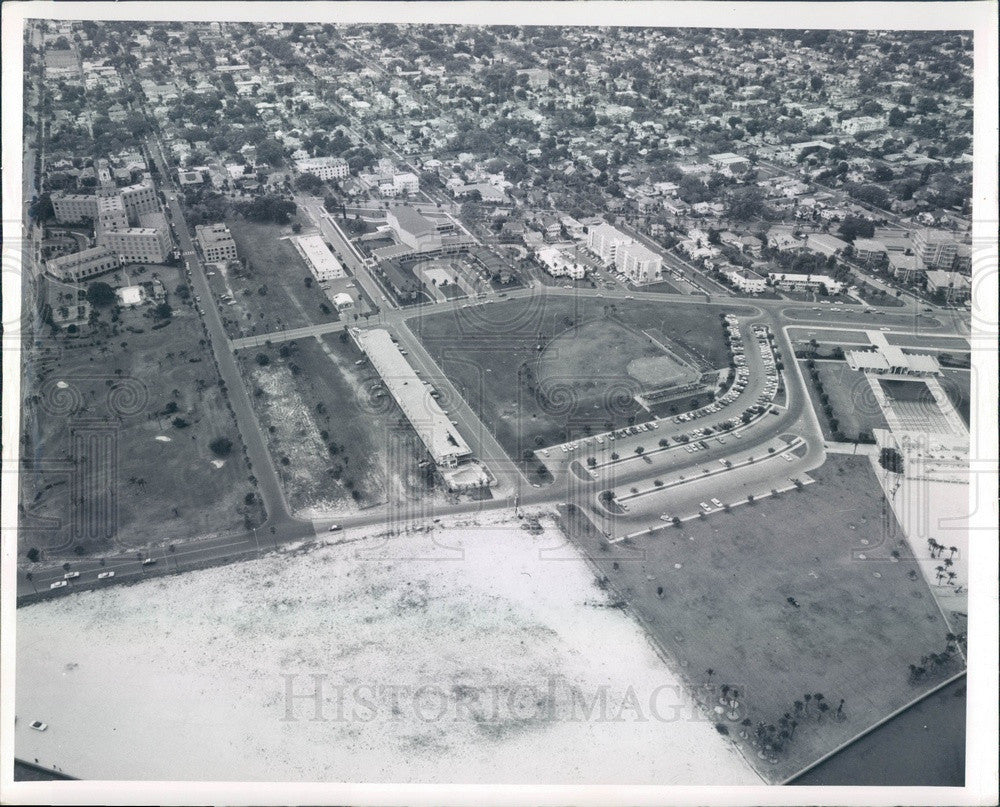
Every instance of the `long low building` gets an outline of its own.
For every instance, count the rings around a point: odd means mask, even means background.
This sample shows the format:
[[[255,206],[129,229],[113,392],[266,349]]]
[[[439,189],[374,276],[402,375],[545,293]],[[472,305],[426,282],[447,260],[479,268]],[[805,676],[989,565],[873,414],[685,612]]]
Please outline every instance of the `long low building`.
[[[113,251],[106,246],[100,245],[77,252],[51,259],[46,264],[46,271],[59,280],[66,282],[76,282],[88,279],[118,269],[120,265],[118,257]]]
[[[344,269],[321,236],[316,234],[297,236],[293,241],[310,268],[317,281],[324,281],[342,278],[346,276]]]
[[[436,465],[448,468],[456,466],[461,459],[471,456],[471,449],[445,413],[429,393],[427,388],[397,347],[388,331],[381,329],[366,329],[352,328],[348,330],[354,341],[372,363],[389,392],[405,414]]]

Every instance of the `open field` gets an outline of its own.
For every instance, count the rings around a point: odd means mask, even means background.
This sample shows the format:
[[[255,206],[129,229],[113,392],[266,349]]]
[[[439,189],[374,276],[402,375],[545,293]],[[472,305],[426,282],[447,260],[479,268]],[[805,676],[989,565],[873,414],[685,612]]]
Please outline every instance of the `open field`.
[[[179,269],[155,267],[173,312],[170,320],[155,320],[152,301],[136,309],[102,309],[98,325],[83,324],[80,336],[47,335],[33,348],[26,341],[23,356],[23,396],[20,553],[36,547],[49,559],[91,554],[243,528],[245,518],[257,523],[263,516],[250,483],[242,442],[219,385],[219,379],[197,313],[177,293]],[[152,279],[152,272],[131,271],[133,283]],[[219,437],[228,443],[216,445],[217,451],[209,447]]]
[[[421,444],[389,395],[377,397],[377,375],[368,367],[354,365],[363,355],[339,334],[329,334],[321,341],[310,337],[271,348],[251,349],[237,353],[250,384],[251,397],[293,511],[305,517],[348,511],[385,502],[390,496],[394,501],[434,495],[426,476],[417,464],[424,456]]]
[[[221,308],[227,331],[233,338],[278,330],[294,328],[338,320],[337,314],[314,279],[310,270],[288,238],[292,233],[291,227],[232,219],[227,222],[237,246],[238,255],[249,262],[249,270],[231,270],[209,278],[216,294],[231,294],[236,301],[234,305]]]
[[[349,536],[349,544],[294,547],[251,562],[83,594],[18,610],[16,754],[88,779],[635,784],[760,784],[750,766],[698,711],[632,619],[622,611],[552,524],[531,535],[507,512],[479,524],[459,522],[426,532],[390,538]],[[26,726],[36,718],[50,724],[43,734]],[[321,687],[320,721],[311,694]]]
[[[717,704],[723,684],[739,690],[737,718],[718,717],[734,738],[747,718],[750,741],[761,723],[780,731],[785,713],[796,722],[774,764],[764,759],[743,739],[749,757],[767,777],[779,782],[908,701],[929,685],[909,683],[909,665],[928,653],[944,651],[947,628],[884,500],[867,458],[832,455],[821,468],[809,473],[818,483],[705,520],[701,519],[602,551],[600,535],[576,518],[568,531],[669,655],[691,686],[700,689],[708,706]],[[825,717],[803,694],[822,693],[829,709]],[[844,701],[844,719],[834,719],[841,697]],[[947,672],[943,668],[934,677],[940,681]],[[957,671],[955,660],[946,669]]]
[[[409,320],[410,326],[485,423],[495,429],[498,440],[514,459],[527,450],[564,441],[570,431],[591,428],[598,431],[642,419],[645,414],[631,399],[644,385],[623,366],[604,365],[602,332],[624,334],[621,344],[631,343],[627,358],[648,358],[649,345],[636,353],[635,335],[643,339],[642,330],[664,344],[686,364],[704,369],[727,367],[730,359],[719,316],[721,309],[708,306],[676,305],[639,301],[620,301],[610,304],[600,299],[562,296],[516,300],[423,316]],[[571,389],[559,385],[548,391],[541,382],[548,350],[553,345],[553,356],[569,355],[574,367]],[[556,361],[551,370],[561,376],[567,373]],[[656,358],[665,357],[664,351],[655,348]],[[543,366],[536,369],[540,353]],[[734,313],[746,312],[736,306]]]
[[[833,412],[833,418],[837,419],[839,431],[843,434],[845,439],[853,441],[862,433],[871,434],[874,428],[889,429],[888,424],[863,372],[851,370],[844,361],[816,361],[815,366]],[[820,421],[826,421],[821,400],[807,370],[806,382],[810,389],[810,395]],[[829,423],[823,423],[824,436],[829,428]]]

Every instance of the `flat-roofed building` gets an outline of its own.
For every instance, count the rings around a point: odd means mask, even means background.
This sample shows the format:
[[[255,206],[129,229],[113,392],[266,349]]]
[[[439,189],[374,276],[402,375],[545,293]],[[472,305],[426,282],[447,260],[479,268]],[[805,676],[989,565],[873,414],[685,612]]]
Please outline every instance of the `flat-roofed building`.
[[[172,247],[169,232],[162,228],[152,228],[135,227],[126,229],[102,232],[99,237],[100,243],[116,253],[121,263],[163,263],[169,255]]]
[[[46,264],[46,271],[51,275],[59,280],[66,282],[76,282],[94,277],[104,273],[118,269],[120,264],[117,255],[106,246],[98,246],[49,260]]]
[[[878,374],[929,376],[941,374],[941,369],[936,357],[928,354],[907,354],[898,347],[886,344],[877,346],[875,350],[860,350],[848,351],[845,356],[848,365],[852,370]]]
[[[755,294],[763,293],[767,287],[765,278],[752,270],[733,266],[729,268],[725,273],[725,275],[733,285],[737,289],[746,293]]]
[[[850,245],[847,242],[825,233],[810,233],[807,237],[805,244],[806,248],[813,252],[824,255],[828,257],[840,254]]]
[[[221,222],[216,224],[199,225],[195,227],[196,238],[206,261],[214,263],[223,263],[238,259],[237,247],[227,226]]]
[[[58,222],[78,222],[87,219],[96,220],[98,213],[98,196],[91,194],[72,194],[59,191],[50,194],[55,217]]]
[[[552,277],[568,277],[572,279],[584,279],[586,272],[585,267],[573,260],[557,247],[545,247],[537,251],[537,258]]]
[[[838,294],[843,291],[845,284],[826,275],[812,274],[782,273],[769,273],[769,277],[773,285],[780,288],[793,289],[818,289],[822,287],[830,294]]]
[[[659,279],[662,271],[662,257],[658,254],[637,241],[631,241],[618,248],[616,258],[616,266],[634,283],[649,283]]]
[[[926,228],[916,232],[913,237],[913,247],[915,252],[921,259],[927,268],[933,270],[951,270],[954,266],[958,251],[958,243],[951,234],[936,230]]]
[[[121,196],[130,221],[136,221],[141,214],[159,211],[159,204],[156,191],[151,180],[144,180],[143,182],[115,190],[115,193]]]
[[[426,448],[436,465],[447,468],[456,466],[460,460],[472,455],[471,449],[397,347],[387,330],[350,328],[349,332],[357,345],[371,361],[390,394],[400,407]]]
[[[333,302],[336,309],[339,312],[352,311],[355,307],[355,301],[350,295],[345,292],[341,292],[334,295]]]
[[[348,177],[350,173],[349,166],[346,160],[338,157],[319,157],[299,160],[295,163],[297,172],[312,174],[323,180],[338,180]]]
[[[883,264],[887,259],[888,252],[884,243],[880,240],[863,238],[858,238],[853,242],[854,254],[857,262],[864,265],[873,264]]]
[[[968,277],[953,271],[930,270],[926,272],[927,284],[927,291],[933,294],[940,294],[947,302],[963,302],[971,297],[971,283]]]
[[[926,272],[926,268],[919,256],[912,254],[893,252],[888,254],[888,271],[896,278],[904,281],[904,282],[912,280]]]
[[[294,238],[294,244],[306,262],[318,282],[344,278],[346,274],[343,267],[331,251],[321,236],[317,234],[310,234]]]

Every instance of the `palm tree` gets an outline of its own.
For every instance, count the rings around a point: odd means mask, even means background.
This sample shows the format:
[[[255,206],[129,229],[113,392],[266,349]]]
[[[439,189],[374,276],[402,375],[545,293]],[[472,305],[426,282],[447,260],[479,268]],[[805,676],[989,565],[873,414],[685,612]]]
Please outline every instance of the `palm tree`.
[[[817,720],[821,720],[823,715],[828,711],[830,707],[827,703],[823,702],[819,704],[819,708],[820,714]]]
[[[948,548],[951,554],[950,557],[954,557],[958,550],[956,546],[950,546]]]
[[[803,702],[799,700],[795,700],[793,705],[794,709],[796,715],[800,714],[803,710],[804,706]]]

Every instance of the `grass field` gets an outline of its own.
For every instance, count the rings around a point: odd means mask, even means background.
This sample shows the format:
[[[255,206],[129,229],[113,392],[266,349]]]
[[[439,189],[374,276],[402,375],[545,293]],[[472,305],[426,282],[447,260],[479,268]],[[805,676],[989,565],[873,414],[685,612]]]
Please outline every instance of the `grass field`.
[[[833,417],[838,420],[840,430],[848,440],[855,440],[861,432],[870,432],[876,428],[888,429],[889,427],[879,406],[863,373],[859,371],[853,371],[843,362],[822,361],[815,363],[825,392],[833,409]],[[817,413],[821,421],[824,420],[822,403],[820,400]],[[807,384],[813,386],[809,379],[807,373]]]
[[[723,309],[702,305],[631,301],[609,304],[600,299],[564,295],[513,301],[417,317],[409,325],[484,422],[495,425],[499,442],[516,459],[526,450],[560,442],[587,426],[599,432],[645,414],[630,398],[643,386],[622,367],[603,363],[602,327],[609,333],[649,333],[692,366],[717,369],[729,365],[729,355],[719,315]],[[571,355],[573,385],[546,391],[535,366],[541,353],[553,343],[573,345],[573,350],[558,349],[559,356]],[[567,374],[555,363],[553,373]],[[737,315],[749,310],[730,307]]]
[[[866,458],[832,455],[824,466],[810,473],[818,482],[806,488],[735,509],[721,518],[688,522],[681,529],[661,531],[658,536],[602,550],[603,540],[576,512],[569,518],[567,531],[664,650],[708,707],[717,705],[723,684],[738,690],[737,720],[718,717],[732,738],[744,744],[747,757],[772,781],[781,781],[916,696],[933,682],[910,684],[909,665],[928,653],[944,651],[947,628],[884,500]],[[796,722],[774,764],[761,758],[751,744],[759,724],[780,727],[786,712]],[[830,710],[824,715],[804,693],[821,693]],[[935,681],[960,668],[954,659],[933,675]],[[748,739],[739,738],[742,720],[749,720]],[[834,719],[843,698],[843,720]],[[889,556],[894,549],[900,556],[894,563]]]
[[[292,509],[302,515],[351,511],[391,500],[397,502],[429,494],[428,482],[417,464],[423,457],[417,439],[390,396],[373,397],[377,378],[372,370],[353,364],[362,356],[351,343],[342,341],[339,334],[329,334],[320,341],[313,338],[302,339],[277,347],[242,351],[237,354],[250,381],[251,396]],[[266,356],[267,364],[261,364],[257,357]]]
[[[237,220],[229,220],[228,225],[236,243],[239,257],[249,262],[249,272],[230,271],[225,276],[218,274],[210,279],[214,292],[231,294],[237,302],[233,306],[221,308],[227,330],[231,336],[237,337],[334,321],[338,318],[322,290],[313,281],[308,286],[305,278],[313,279],[310,270],[288,238],[292,233],[291,227]]]
[[[49,336],[23,351],[23,396],[20,552],[35,546],[51,558],[87,553],[92,554],[242,528],[246,517],[258,522],[262,516],[258,500],[244,498],[253,492],[240,437],[222,394],[205,335],[194,310],[173,292],[181,281],[177,269],[157,267],[174,313],[167,326],[155,328],[149,305],[121,311],[113,322],[110,308],[103,312],[98,326],[84,326],[81,337]],[[229,441],[229,450],[214,454],[209,445],[218,437]],[[150,274],[132,272],[134,281],[150,280]],[[80,518],[73,518],[75,498]],[[93,510],[107,503],[111,511]],[[84,442],[74,442],[74,431]]]

